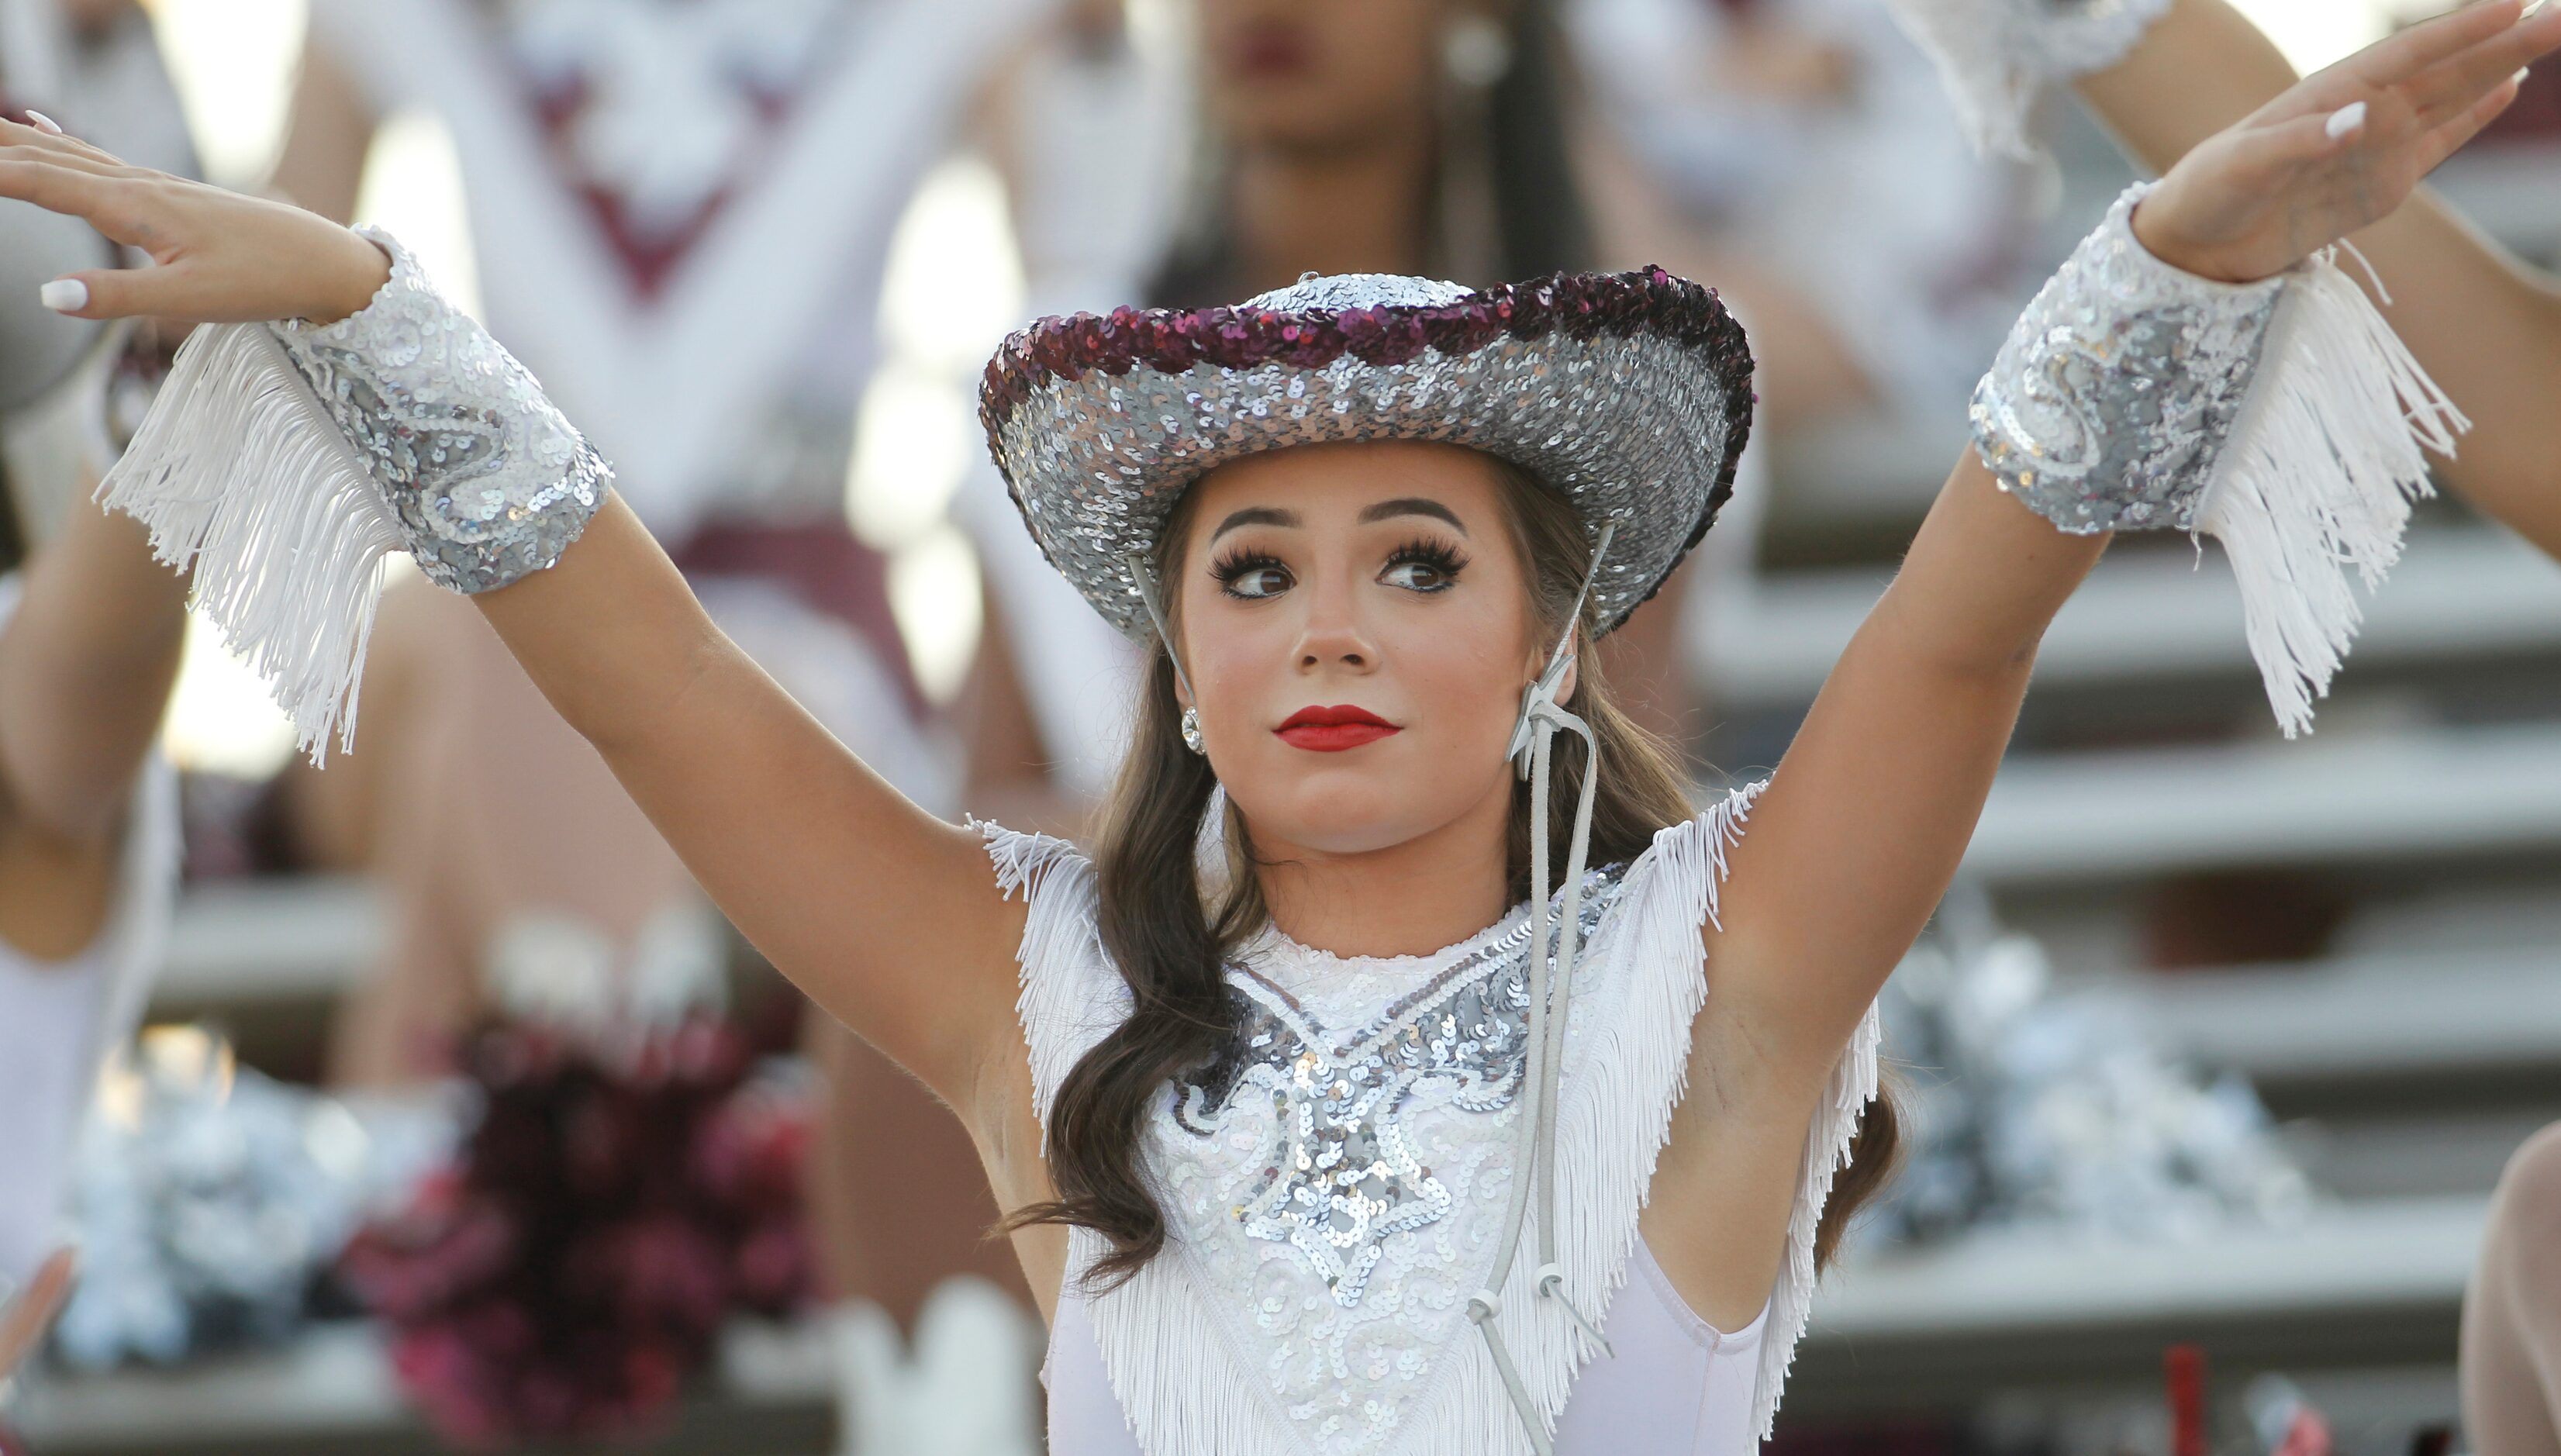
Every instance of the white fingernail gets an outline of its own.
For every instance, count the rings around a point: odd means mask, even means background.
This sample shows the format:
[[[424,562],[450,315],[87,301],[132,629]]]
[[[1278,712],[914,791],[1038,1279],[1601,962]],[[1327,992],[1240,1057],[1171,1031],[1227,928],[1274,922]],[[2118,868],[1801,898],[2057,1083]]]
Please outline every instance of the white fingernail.
[[[44,113],[30,108],[25,113],[34,127],[38,130],[57,135],[65,134],[64,129],[55,121]]]
[[[2367,116],[2368,104],[2359,100],[2341,108],[2330,116],[2325,125],[2326,134],[2333,139],[2345,137],[2363,126]]]
[[[2521,87],[2525,84],[2531,74],[2531,67],[2518,69],[2512,79],[2513,82]]]
[[[43,306],[61,313],[75,313],[86,307],[89,301],[89,290],[83,280],[76,278],[62,278],[47,282],[40,288],[39,297]]]

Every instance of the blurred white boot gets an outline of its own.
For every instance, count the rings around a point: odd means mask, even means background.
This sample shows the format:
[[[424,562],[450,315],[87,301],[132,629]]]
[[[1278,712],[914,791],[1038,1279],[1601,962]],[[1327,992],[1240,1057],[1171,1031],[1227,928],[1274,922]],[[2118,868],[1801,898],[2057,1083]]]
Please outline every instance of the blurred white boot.
[[[1042,1448],[1035,1380],[1044,1343],[1039,1322],[993,1283],[972,1274],[946,1278],[929,1297],[918,1322],[911,1427],[920,1456],[1037,1456]]]
[[[908,1424],[910,1372],[904,1340],[887,1312],[867,1300],[839,1306],[828,1317],[835,1364],[839,1437],[838,1456],[890,1456],[916,1449]]]
[[[912,1353],[883,1309],[867,1302],[844,1306],[833,1318],[843,1456],[1037,1456],[1041,1448],[1036,1381],[1043,1341],[1038,1322],[991,1282],[963,1274],[945,1280],[930,1295],[920,1315]]]

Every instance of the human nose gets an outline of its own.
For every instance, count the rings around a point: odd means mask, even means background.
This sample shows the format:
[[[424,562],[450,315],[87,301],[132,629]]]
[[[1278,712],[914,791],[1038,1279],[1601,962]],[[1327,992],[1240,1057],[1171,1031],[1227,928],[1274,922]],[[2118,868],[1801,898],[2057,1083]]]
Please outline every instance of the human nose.
[[[1296,660],[1302,672],[1330,666],[1365,672],[1377,666],[1377,648],[1360,624],[1351,592],[1339,586],[1319,588],[1307,596],[1309,611],[1296,647]]]

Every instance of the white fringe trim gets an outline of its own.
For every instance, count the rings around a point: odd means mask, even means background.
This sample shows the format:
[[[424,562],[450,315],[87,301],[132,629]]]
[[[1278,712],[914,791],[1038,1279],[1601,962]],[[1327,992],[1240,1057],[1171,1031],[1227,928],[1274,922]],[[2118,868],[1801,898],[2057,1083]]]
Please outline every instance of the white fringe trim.
[[[375,615],[382,558],[404,548],[404,536],[363,462],[263,324],[200,326],[179,351],[174,370],[133,442],[99,487],[98,503],[134,516],[147,530],[157,559],[193,575],[194,602],[264,681],[294,724],[297,746],[322,763],[333,735],[342,751],[353,747],[358,683]]]
[[[2290,738],[2310,728],[2313,701],[2325,696],[2362,619],[2346,569],[2352,566],[2370,591],[2398,560],[2414,501],[2432,493],[2424,447],[2450,457],[2470,422],[2435,384],[2329,249],[2289,278],[2265,342],[2255,384],[2199,504],[2194,531],[2222,543],[2239,583],[2249,644],[2280,724]]]
[[[2031,112],[2046,85],[2112,67],[2124,58],[2167,10],[2172,0],[2129,0],[2102,11],[2104,18],[2096,21],[2075,14],[2058,18],[2045,0],[1890,0],[1890,7],[1902,28],[1936,64],[1962,128],[1979,150],[2025,160],[2039,153],[2026,128]]]
[[[1105,958],[1099,938],[1097,892],[1092,865],[1074,844],[1050,836],[1017,833],[990,822],[971,819],[970,826],[981,834],[995,872],[1000,894],[1009,899],[1020,892],[1029,911],[1018,959],[1021,973],[1017,1007],[1032,1071],[1035,1114],[1041,1123],[1044,1157],[1050,1107],[1056,1089],[1083,1054],[1126,1018],[1129,1002],[1126,987]]]
[[[1685,1090],[1693,1025],[1707,995],[1701,927],[1714,922],[1729,851],[1744,829],[1757,785],[1689,823],[1664,831],[1628,874],[1605,948],[1612,983],[1577,1004],[1600,1018],[1575,1028],[1556,1143],[1560,1255],[1571,1294],[1591,1300],[1600,1319],[1624,1285],[1654,1168]],[[1230,1334],[1232,1292],[1207,1288],[1177,1244],[1116,1290],[1092,1298],[1087,1305],[1112,1389],[1143,1448],[1160,1456],[1299,1456],[1306,1444]],[[1020,1008],[1040,1117],[1074,1061],[1125,1015],[1126,989],[1105,962],[1094,930],[1095,889],[1091,866],[1067,843],[981,825],[1002,891],[1029,896]],[[1766,1434],[1811,1298],[1813,1235],[1835,1172],[1876,1083],[1877,1024],[1872,1010],[1852,1042],[1808,1133],[1805,1173],[1790,1227],[1788,1258],[1773,1296],[1755,1415]],[[1528,1440],[1483,1344],[1465,1331],[1442,1356],[1443,1374],[1405,1407],[1391,1449],[1414,1456],[1478,1456],[1529,1451]],[[1499,1329],[1551,1430],[1593,1349],[1577,1327],[1535,1295],[1535,1272],[1524,1264],[1502,1295]],[[1070,1271],[1088,1268],[1106,1247],[1097,1234],[1072,1229]]]
[[[1835,1176],[1846,1165],[1865,1108],[1878,1094],[1881,1028],[1877,1009],[1871,1004],[1833,1072],[1826,1095],[1809,1125],[1800,1184],[1790,1223],[1786,1263],[1772,1297],[1754,1399],[1755,1427],[1764,1441],[1772,1435],[1783,1391],[1798,1344],[1808,1324],[1816,1280],[1814,1241]]]

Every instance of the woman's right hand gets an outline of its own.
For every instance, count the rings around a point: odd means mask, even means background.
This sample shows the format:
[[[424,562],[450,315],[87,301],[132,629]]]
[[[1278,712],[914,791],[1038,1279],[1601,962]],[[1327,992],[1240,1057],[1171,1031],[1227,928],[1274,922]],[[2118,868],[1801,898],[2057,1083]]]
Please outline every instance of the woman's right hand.
[[[0,194],[85,221],[109,240],[144,251],[153,265],[130,269],[101,268],[72,274],[48,287],[47,304],[67,314],[94,320],[149,315],[195,322],[254,322],[293,318],[329,323],[364,308],[390,274],[387,255],[363,238],[309,212],[125,164],[95,147],[61,134],[0,120]]]

